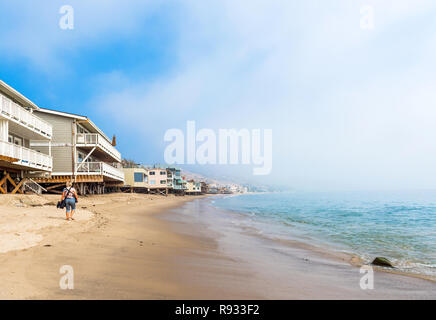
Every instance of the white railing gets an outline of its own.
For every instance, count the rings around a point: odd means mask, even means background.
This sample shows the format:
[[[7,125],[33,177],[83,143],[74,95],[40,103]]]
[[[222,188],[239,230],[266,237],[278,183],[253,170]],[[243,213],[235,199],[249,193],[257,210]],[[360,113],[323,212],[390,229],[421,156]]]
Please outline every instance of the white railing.
[[[14,159],[18,159],[14,162],[14,164],[28,167],[48,171],[52,171],[53,160],[51,156],[17,145],[4,141],[0,141],[0,155]]]
[[[94,134],[86,133],[88,134],[77,134],[76,142],[78,147],[83,146],[96,146],[100,148],[110,155],[119,162],[121,162],[121,153],[110,143],[102,136],[99,134],[92,133]]]
[[[5,96],[0,93],[0,117],[4,117],[21,125],[26,127],[31,130],[47,138],[52,138],[52,125],[36,116],[35,115]]]
[[[102,175],[110,177],[119,180],[124,181],[124,174],[123,170],[120,170],[106,163],[102,162],[84,162],[76,164],[76,174],[78,175],[82,174],[97,175]]]

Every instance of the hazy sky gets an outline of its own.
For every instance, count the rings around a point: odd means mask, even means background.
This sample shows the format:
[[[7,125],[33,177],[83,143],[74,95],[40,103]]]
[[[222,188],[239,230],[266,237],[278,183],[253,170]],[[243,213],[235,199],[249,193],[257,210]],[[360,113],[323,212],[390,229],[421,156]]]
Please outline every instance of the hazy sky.
[[[185,129],[187,120],[195,120],[198,128],[273,129],[273,168],[270,176],[252,177],[252,166],[198,166],[191,169],[201,172],[214,172],[260,182],[284,184],[301,189],[409,189],[436,188],[436,5],[435,1],[403,0],[353,1],[324,0],[314,1],[205,0],[155,1],[134,0],[40,1],[37,7],[33,1],[2,0],[0,6],[0,62],[1,78],[41,106],[90,116],[109,136],[115,132],[122,156],[147,164],[163,161],[165,130],[172,128]],[[59,7],[69,3],[74,9],[74,30],[59,29]],[[374,29],[361,29],[361,7],[371,5],[374,13]]]

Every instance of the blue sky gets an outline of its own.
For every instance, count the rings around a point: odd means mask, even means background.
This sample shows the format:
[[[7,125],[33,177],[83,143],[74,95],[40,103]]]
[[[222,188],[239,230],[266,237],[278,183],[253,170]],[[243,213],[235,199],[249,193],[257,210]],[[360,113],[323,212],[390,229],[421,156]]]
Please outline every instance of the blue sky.
[[[31,1],[3,0],[0,5],[0,62],[1,78],[40,106],[88,115],[109,135],[116,134],[120,151],[127,157],[143,163],[162,162],[165,144],[163,137],[166,129],[185,128],[187,120],[195,120],[199,128],[273,129],[273,173],[264,177],[252,177],[250,166],[212,166],[190,168],[197,171],[233,176],[256,182],[284,184],[302,189],[423,189],[436,187],[435,104],[436,4],[432,1],[391,0],[375,1],[267,1],[193,0],[175,1],[104,0],[84,1],[45,1],[37,6]],[[59,25],[59,7],[70,4],[75,10],[75,30],[60,30]],[[371,4],[374,9],[374,30],[360,29],[360,7]]]

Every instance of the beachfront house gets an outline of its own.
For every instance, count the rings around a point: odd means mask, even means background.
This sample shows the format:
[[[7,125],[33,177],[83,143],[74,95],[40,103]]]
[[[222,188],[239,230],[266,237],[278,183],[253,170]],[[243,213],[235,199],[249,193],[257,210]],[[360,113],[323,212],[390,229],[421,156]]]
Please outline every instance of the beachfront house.
[[[209,189],[209,185],[206,182],[202,181],[201,183],[200,181],[201,189],[201,193],[204,194],[208,193]]]
[[[168,190],[167,171],[163,166],[155,166],[153,167],[147,168],[148,182],[148,186],[150,194],[151,193],[162,193],[168,194]]]
[[[196,182],[193,180],[189,180],[191,181],[187,181],[186,188],[186,193],[192,195],[197,194],[201,194],[201,184],[200,182]]]
[[[41,109],[27,98],[4,82],[0,80],[0,192],[4,194],[9,192],[14,193],[29,189],[34,192],[41,193],[41,188],[29,177],[44,174],[49,174],[52,170],[53,160],[50,154],[51,150],[50,145],[52,138],[52,125],[38,116],[35,112]],[[33,140],[43,141],[48,146],[43,150],[32,150],[29,143]]]
[[[220,187],[216,184],[209,184],[208,186],[207,193],[210,194],[216,194],[220,193]]]
[[[139,167],[129,168],[123,168],[124,172],[125,180],[125,184],[123,184],[127,187],[134,188],[143,188],[148,189],[148,172],[146,168],[137,166]]]
[[[40,108],[34,112],[41,118],[53,126],[53,134],[51,146],[51,152],[53,156],[53,169],[50,177],[40,177],[36,181],[47,186],[51,190],[58,188],[62,188],[66,181],[73,181],[81,194],[99,194],[124,185],[124,173],[121,164],[121,154],[115,147],[114,142],[98,127],[86,116],[47,109]],[[40,152],[47,152],[49,144],[39,141],[32,141],[31,148]]]
[[[168,181],[167,170],[162,166],[155,165],[155,166],[146,167],[144,166],[138,166],[131,168],[124,168],[125,182],[123,189],[133,192],[145,192],[153,194],[163,194],[167,195],[169,190],[172,187],[168,185]]]
[[[232,184],[234,185],[231,185],[227,187],[230,192],[233,193],[241,193],[242,191],[242,187],[238,185]]]
[[[181,175],[181,169],[179,168],[173,167],[169,167],[165,170],[167,170],[167,181],[168,185],[174,193],[178,194],[182,193],[182,194],[186,191],[187,187],[187,182],[185,178]]]

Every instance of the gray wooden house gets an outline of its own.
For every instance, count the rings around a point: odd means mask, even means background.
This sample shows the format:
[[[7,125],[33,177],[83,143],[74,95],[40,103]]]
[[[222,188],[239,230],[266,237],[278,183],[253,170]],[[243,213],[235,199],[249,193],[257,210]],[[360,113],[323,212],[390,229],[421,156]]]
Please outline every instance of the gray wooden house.
[[[49,109],[40,108],[34,112],[39,117],[51,124],[53,129],[52,140],[50,143],[42,141],[31,141],[31,148],[41,152],[47,152],[51,147],[51,154],[53,158],[53,167],[50,178],[44,177],[36,179],[37,182],[43,184],[48,190],[52,190],[63,185],[67,181],[72,181],[76,186],[80,193],[84,194],[89,193],[104,193],[107,188],[124,185],[124,173],[121,164],[122,157],[120,153],[101,129],[96,126],[88,117]]]

